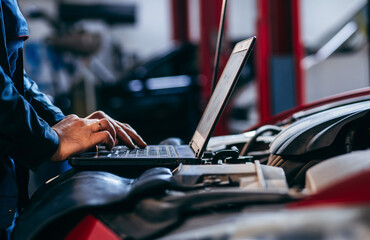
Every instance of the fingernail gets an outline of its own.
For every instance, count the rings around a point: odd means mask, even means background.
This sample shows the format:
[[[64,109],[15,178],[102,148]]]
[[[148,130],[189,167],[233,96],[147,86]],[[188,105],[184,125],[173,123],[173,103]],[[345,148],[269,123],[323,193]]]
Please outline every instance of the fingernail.
[[[140,140],[146,145],[148,144],[140,137]]]
[[[130,148],[133,148],[134,150],[135,146],[134,144],[131,140],[130,144]]]

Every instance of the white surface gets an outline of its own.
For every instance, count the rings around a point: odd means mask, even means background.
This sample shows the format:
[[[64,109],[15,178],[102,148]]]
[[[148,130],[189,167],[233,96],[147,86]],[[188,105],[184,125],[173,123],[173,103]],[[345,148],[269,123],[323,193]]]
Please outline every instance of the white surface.
[[[363,48],[361,51],[354,53],[350,53],[336,54],[325,61],[309,69],[305,72],[306,90],[306,102],[310,102],[339,93],[369,86],[369,67],[368,52],[367,48]]]
[[[316,46],[319,41],[329,33],[341,24],[344,24],[343,20],[350,18],[361,6],[367,2],[367,0],[301,0],[301,17],[302,35],[302,39],[306,46]]]
[[[356,151],[348,154],[342,155],[326,160],[319,164],[318,164],[311,168],[306,172],[306,188],[314,193],[315,193],[338,182],[360,173],[361,172],[370,169],[370,150],[366,150],[364,151]]]

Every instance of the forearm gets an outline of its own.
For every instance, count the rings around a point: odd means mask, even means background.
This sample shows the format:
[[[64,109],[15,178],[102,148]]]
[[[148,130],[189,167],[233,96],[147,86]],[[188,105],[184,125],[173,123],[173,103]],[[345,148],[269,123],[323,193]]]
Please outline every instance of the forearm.
[[[36,83],[32,80],[25,74],[24,73],[24,78],[25,96],[26,100],[30,103],[40,117],[41,117],[51,126],[55,125],[57,122],[61,121],[65,117],[61,110],[57,107],[51,103],[50,99],[43,93],[40,91]]]
[[[52,156],[57,149],[59,144],[59,138],[55,131],[51,128],[47,122],[40,118],[33,107],[18,93],[9,77],[0,69],[0,108],[2,112],[0,115],[0,148],[2,152],[9,155],[27,167],[33,169]]]

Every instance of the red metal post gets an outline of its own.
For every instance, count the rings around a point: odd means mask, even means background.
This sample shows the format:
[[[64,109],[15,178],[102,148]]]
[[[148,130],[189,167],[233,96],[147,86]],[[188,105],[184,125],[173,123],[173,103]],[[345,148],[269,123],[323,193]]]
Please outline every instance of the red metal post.
[[[257,73],[258,85],[260,121],[262,122],[267,121],[275,114],[296,106],[300,106],[304,103],[305,93],[301,62],[303,55],[302,45],[300,37],[299,0],[258,0],[257,36],[256,50],[257,56]]]
[[[256,59],[258,86],[258,103],[260,119],[261,122],[267,121],[271,115],[270,96],[269,69],[270,48],[269,39],[270,39],[269,32],[269,23],[268,19],[269,13],[269,0],[259,0],[258,3],[257,35],[256,50]]]
[[[211,93],[212,85],[211,81],[212,79],[213,67],[213,63],[216,46],[218,27],[221,12],[222,4],[222,0],[199,0],[200,6],[200,39],[199,48],[200,64],[200,68],[201,74],[203,78],[203,89],[202,94],[204,99],[208,99]]]
[[[189,35],[188,14],[188,1],[186,0],[172,0],[171,2],[172,18],[172,36],[175,41],[182,42],[188,42],[189,40]]]

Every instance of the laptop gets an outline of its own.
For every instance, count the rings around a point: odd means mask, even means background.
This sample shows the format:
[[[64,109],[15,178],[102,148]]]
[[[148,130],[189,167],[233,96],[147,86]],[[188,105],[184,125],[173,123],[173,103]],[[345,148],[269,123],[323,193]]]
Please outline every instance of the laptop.
[[[192,138],[188,145],[180,145],[176,146],[170,145],[150,145],[143,149],[137,148],[132,150],[124,146],[116,146],[110,151],[102,149],[92,152],[87,152],[68,158],[69,164],[77,168],[118,167],[136,166],[157,167],[175,167],[181,164],[201,164],[201,159],[210,138],[216,125],[237,82],[242,68],[250,55],[257,37],[251,37],[251,38],[238,42],[235,46],[221,75]]]

